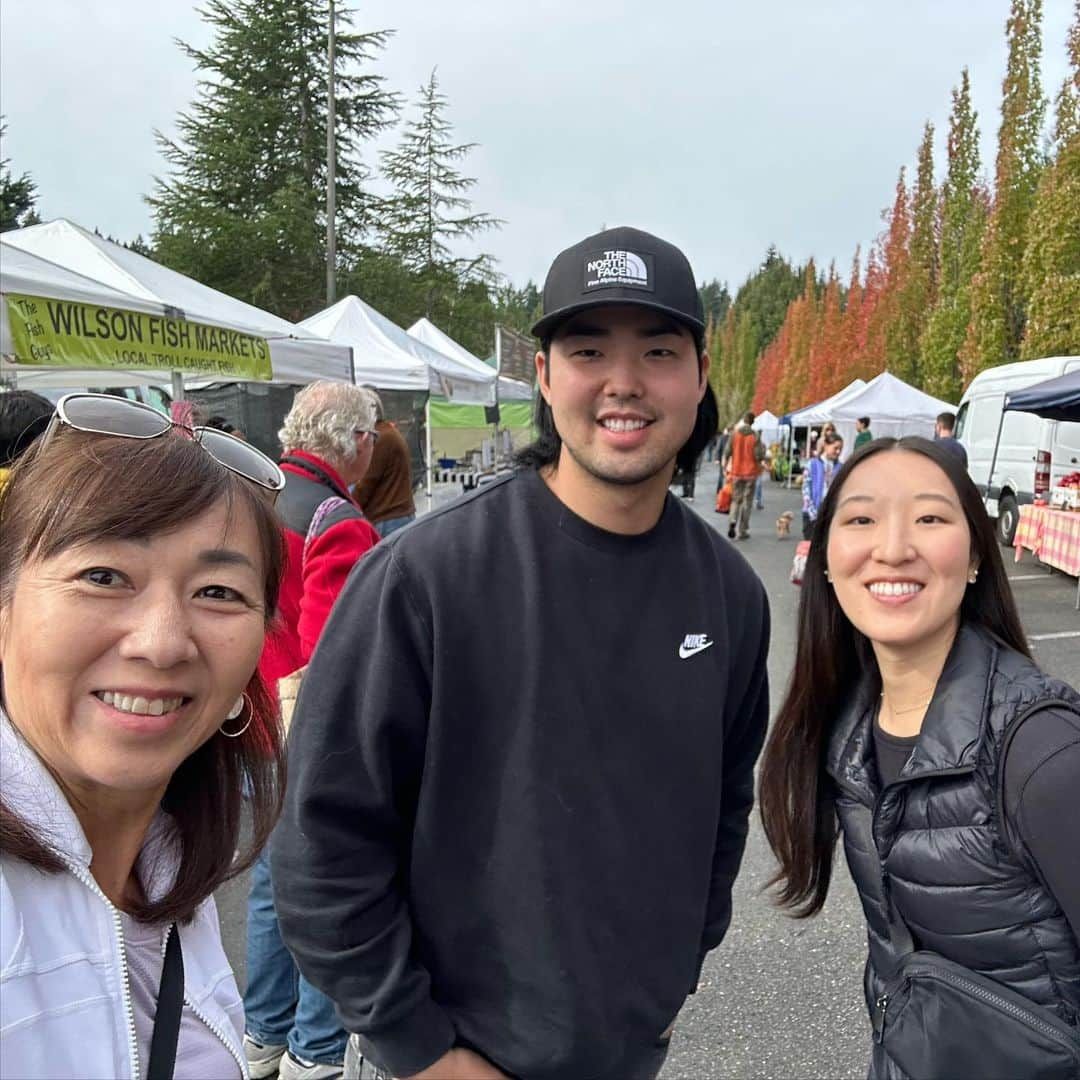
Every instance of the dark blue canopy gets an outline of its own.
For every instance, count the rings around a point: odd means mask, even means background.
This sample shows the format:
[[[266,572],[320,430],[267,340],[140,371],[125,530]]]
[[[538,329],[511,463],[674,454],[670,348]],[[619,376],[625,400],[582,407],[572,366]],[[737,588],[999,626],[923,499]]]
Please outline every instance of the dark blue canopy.
[[[1005,398],[1004,408],[1008,411],[1021,411],[1035,414],[1046,419],[1070,421],[1080,421],[1080,368],[1066,374],[1009,394]]]

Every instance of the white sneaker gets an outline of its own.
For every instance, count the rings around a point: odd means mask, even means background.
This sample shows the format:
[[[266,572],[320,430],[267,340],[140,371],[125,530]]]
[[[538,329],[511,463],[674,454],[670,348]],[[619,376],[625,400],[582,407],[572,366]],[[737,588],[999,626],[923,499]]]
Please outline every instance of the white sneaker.
[[[279,1062],[279,1074],[280,1080],[341,1080],[343,1073],[343,1064],[331,1065],[305,1061],[295,1056],[290,1052],[286,1052]]]
[[[243,1046],[252,1080],[266,1080],[278,1076],[279,1064],[287,1049],[286,1045],[264,1045],[245,1033],[243,1039]]]

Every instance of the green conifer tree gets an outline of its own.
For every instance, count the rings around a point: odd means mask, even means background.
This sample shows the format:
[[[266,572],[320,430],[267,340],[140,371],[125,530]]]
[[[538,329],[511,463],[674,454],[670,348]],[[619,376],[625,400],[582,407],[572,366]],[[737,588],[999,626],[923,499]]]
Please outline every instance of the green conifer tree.
[[[9,159],[0,159],[0,233],[36,223],[38,219],[35,210],[35,195],[36,187],[29,174],[25,173],[17,178],[12,175]],[[0,116],[0,141],[6,132],[6,126]]]
[[[157,133],[158,143],[171,170],[147,199],[155,214],[153,245],[159,260],[214,287],[294,320],[323,307],[325,296],[326,123],[329,81],[326,61],[329,20],[327,0],[209,0],[200,14],[214,30],[214,42],[204,49],[177,42],[202,75],[196,100],[177,120],[178,140]],[[390,32],[351,33],[352,14],[338,7],[335,57],[336,211],[339,261],[346,267],[362,248],[369,225],[370,198],[364,188],[369,175],[359,158],[361,144],[394,122],[399,101],[368,68],[389,40]]]
[[[1023,267],[1023,286],[1029,298],[1028,316],[1021,355],[1024,359],[1055,355],[1080,355],[1080,0],[1076,0],[1074,20],[1068,34],[1067,45],[1071,71],[1056,99],[1056,118],[1054,136],[1055,160],[1042,177],[1030,218]]]
[[[918,153],[916,177],[910,204],[911,230],[905,274],[898,294],[895,321],[889,329],[888,339],[892,372],[914,385],[921,385],[924,379],[920,357],[920,341],[936,292],[938,279],[937,190],[934,180],[933,145],[934,128],[928,121]]]
[[[454,144],[451,125],[445,115],[448,100],[439,90],[435,70],[427,83],[419,89],[418,115],[407,124],[398,149],[381,153],[383,175],[394,186],[394,195],[381,204],[378,227],[383,249],[401,260],[404,265],[423,278],[428,295],[425,315],[436,317],[441,299],[467,281],[493,281],[492,257],[482,254],[464,256],[459,253],[459,242],[502,224],[497,218],[473,211],[468,194],[477,181],[462,174],[456,166],[475,148],[476,143]]]
[[[987,214],[986,192],[979,186],[980,157],[977,112],[972,108],[969,72],[965,67],[962,73],[960,86],[953,89],[949,131],[947,173],[940,194],[940,256],[938,293],[921,340],[920,353],[923,369],[922,387],[929,393],[948,401],[958,402],[962,390],[959,357],[970,319],[971,281],[978,268],[979,255]]]
[[[986,367],[1018,359],[1028,303],[1020,274],[1028,223],[1043,165],[1041,138],[1046,105],[1040,82],[1042,0],[1013,0],[1007,28],[1009,51],[1003,90],[1002,117],[999,133],[992,209],[981,248],[980,266],[972,284],[972,314],[961,356],[962,372],[965,381]]]

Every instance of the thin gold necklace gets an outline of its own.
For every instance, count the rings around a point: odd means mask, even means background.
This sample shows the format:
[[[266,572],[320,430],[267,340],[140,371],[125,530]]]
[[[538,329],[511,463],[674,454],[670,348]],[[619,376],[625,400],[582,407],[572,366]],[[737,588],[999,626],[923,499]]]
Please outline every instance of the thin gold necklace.
[[[932,701],[932,697],[925,701],[912,706],[906,707],[902,709],[898,709],[889,702],[888,704],[890,711],[893,715],[901,715],[915,711],[920,708],[924,708]],[[883,691],[880,696],[883,702],[885,696]]]

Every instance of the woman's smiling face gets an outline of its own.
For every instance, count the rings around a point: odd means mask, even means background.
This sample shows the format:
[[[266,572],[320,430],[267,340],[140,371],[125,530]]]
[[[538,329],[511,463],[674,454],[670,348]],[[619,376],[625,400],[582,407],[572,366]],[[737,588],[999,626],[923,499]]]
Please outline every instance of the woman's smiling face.
[[[264,638],[264,574],[257,531],[250,514],[218,505],[174,530],[142,540],[96,540],[22,565],[9,601],[0,613],[0,659],[5,703],[12,721],[67,789],[77,792],[105,789],[128,791],[163,789],[179,764],[215,733],[246,686],[257,665]]]
[[[873,643],[906,650],[934,638],[959,622],[959,611],[973,570],[972,535],[955,489],[943,470],[926,456],[912,451],[882,451],[861,462],[847,475],[827,537],[826,561],[838,602],[851,623]]]

